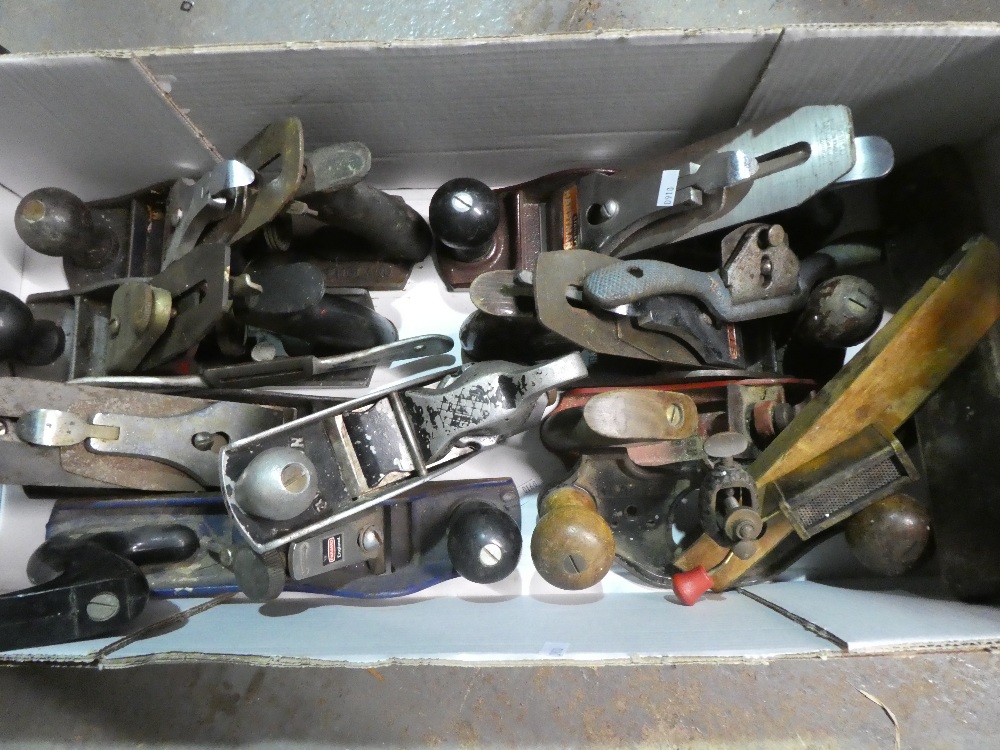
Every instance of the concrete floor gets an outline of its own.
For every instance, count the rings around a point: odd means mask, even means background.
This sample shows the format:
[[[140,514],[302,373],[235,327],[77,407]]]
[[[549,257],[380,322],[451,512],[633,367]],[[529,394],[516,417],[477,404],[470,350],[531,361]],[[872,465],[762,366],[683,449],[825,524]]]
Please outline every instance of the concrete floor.
[[[885,704],[899,723],[904,748],[1000,747],[994,719],[995,696],[1000,692],[1000,663],[994,653],[976,653],[780,660],[765,664],[684,664],[667,666],[503,668],[388,667],[375,670],[303,669],[207,664],[160,665],[120,670],[19,666],[0,669],[0,739],[29,747],[207,747],[251,744],[261,747],[463,745],[607,746],[612,745],[709,748],[893,748],[896,729],[886,711],[861,693],[863,689]],[[196,0],[188,13],[180,10],[180,0],[110,0],[82,3],[71,0],[5,0],[0,6],[0,45],[17,52],[304,40],[378,40],[488,36],[610,29],[768,26],[812,22],[1000,21],[1000,5],[989,1],[769,0],[463,0],[367,0],[266,2],[246,0]]]
[[[719,28],[763,27],[807,23],[885,23],[944,21],[967,22],[1000,20],[1000,3],[987,0],[682,0],[457,0],[285,0],[276,3],[257,0],[194,0],[191,10],[182,12],[179,0],[7,0],[0,4],[0,44],[12,51],[25,52],[320,40],[378,40],[496,36],[585,31],[598,29]]]
[[[1000,656],[981,653],[782,660],[767,664],[684,664],[671,666],[502,668],[387,667],[374,670],[269,668],[250,666],[208,665],[153,666],[109,671],[68,668],[19,667],[0,670],[0,725],[7,741],[32,747],[210,747],[248,745],[265,748],[455,746],[734,748],[884,749],[895,746],[895,728],[886,711],[859,691],[866,691],[895,715],[904,748],[1000,748],[995,719],[995,698],[1000,682]]]

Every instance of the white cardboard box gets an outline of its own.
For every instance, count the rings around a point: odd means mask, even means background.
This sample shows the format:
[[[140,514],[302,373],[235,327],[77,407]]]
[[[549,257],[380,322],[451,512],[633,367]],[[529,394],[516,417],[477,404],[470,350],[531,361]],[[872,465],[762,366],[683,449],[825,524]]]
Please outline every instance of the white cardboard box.
[[[900,161],[945,142],[966,147],[984,197],[1000,195],[996,129],[1000,126],[1000,24],[797,27],[740,31],[612,33],[463,41],[303,44],[0,57],[0,286],[21,296],[66,285],[59,261],[27,251],[13,230],[13,211],[21,195],[47,184],[69,188],[88,200],[120,194],[184,174],[196,175],[277,118],[293,115],[303,120],[308,150],[337,141],[362,140],[376,155],[371,179],[425,211],[432,190],[450,177],[470,175],[501,186],[571,166],[622,166],[788,106],[834,103],[852,106],[857,133],[889,137]],[[296,596],[263,605],[216,600],[153,601],[128,636],[6,653],[3,659],[121,666],[152,661],[219,659],[283,664],[424,662],[469,664],[568,661],[576,663],[832,656],[850,652],[987,647],[1000,640],[1000,610],[917,596],[927,581],[894,582],[877,587],[791,579],[708,597],[692,609],[678,605],[670,592],[643,586],[617,569],[591,591],[561,592],[539,579],[526,551],[516,574],[492,587],[454,580],[404,599],[370,602]],[[432,332],[453,333],[472,308],[465,293],[447,293],[426,260],[403,292],[375,294],[377,308],[399,326],[401,336]],[[19,488],[5,488],[0,523],[0,585],[6,591],[25,585],[25,558],[41,540],[49,504],[25,499]],[[479,456],[460,470],[467,476],[513,475],[522,490],[526,540],[535,518],[533,489],[541,477],[558,478],[559,464],[543,457],[532,433]],[[784,577],[855,575],[836,538]],[[995,230],[1000,229],[995,208],[985,199],[984,211]]]

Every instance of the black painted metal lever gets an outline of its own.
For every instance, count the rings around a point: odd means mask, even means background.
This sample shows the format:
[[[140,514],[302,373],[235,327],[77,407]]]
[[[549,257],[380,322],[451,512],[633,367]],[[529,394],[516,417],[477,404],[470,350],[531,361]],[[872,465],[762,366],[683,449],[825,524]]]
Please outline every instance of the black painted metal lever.
[[[32,555],[28,563],[28,576],[38,585],[0,596],[0,650],[36,647],[114,634],[137,617],[143,610],[149,598],[149,587],[137,563],[164,562],[187,558],[198,548],[198,538],[194,531],[185,525],[143,527],[126,532],[107,532],[79,539],[55,537],[42,544]]]

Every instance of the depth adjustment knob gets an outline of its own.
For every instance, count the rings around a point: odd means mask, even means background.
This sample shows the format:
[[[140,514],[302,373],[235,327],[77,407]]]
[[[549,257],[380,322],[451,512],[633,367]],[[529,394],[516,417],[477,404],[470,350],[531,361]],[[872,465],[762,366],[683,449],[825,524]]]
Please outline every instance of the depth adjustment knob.
[[[241,592],[252,602],[261,603],[270,601],[278,597],[284,589],[287,563],[285,552],[281,550],[271,550],[260,555],[247,547],[241,546],[232,554],[232,569]]]
[[[21,200],[15,211],[15,227],[18,234],[28,247],[44,255],[68,258],[77,266],[88,269],[100,269],[119,255],[118,239],[108,227],[95,224],[90,208],[77,195],[60,188],[48,187],[32,191]]]
[[[495,583],[509,576],[518,564],[522,545],[520,529],[511,516],[492,505],[479,501],[471,501],[463,504],[454,511],[448,528],[447,545],[448,554],[455,571],[464,578],[477,583]]]
[[[494,246],[494,235],[500,222],[500,202],[496,195],[486,184],[471,178],[457,178],[444,183],[434,194],[429,205],[429,222],[439,251],[455,260],[466,262],[472,262],[488,256]]]
[[[701,519],[704,530],[716,543],[730,548],[735,556],[743,560],[750,559],[757,551],[757,540],[762,534],[764,527],[756,483],[745,468],[737,464],[734,458],[748,450],[750,442],[745,435],[735,432],[721,432],[709,436],[703,443],[704,452],[714,464],[712,470],[704,477],[700,490]]]
[[[0,290],[0,360],[16,359],[26,365],[39,366],[50,364],[62,354],[65,344],[65,334],[57,324],[48,320],[36,320],[28,306],[13,294]]]

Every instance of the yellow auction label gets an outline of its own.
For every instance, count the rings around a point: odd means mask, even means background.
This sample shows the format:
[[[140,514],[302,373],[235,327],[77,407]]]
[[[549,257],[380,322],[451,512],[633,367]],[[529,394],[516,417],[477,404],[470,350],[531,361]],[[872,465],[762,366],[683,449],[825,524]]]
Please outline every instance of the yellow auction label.
[[[563,250],[570,250],[576,248],[578,243],[579,222],[578,195],[575,185],[563,192],[562,197]]]

